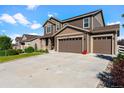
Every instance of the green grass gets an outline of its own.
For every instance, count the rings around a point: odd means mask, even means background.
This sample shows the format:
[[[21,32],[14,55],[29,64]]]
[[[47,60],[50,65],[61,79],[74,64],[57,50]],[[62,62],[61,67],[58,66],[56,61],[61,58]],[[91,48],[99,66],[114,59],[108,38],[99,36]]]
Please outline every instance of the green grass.
[[[24,58],[34,56],[44,54],[40,52],[34,52],[32,53],[22,54],[18,55],[8,56],[0,57],[0,63],[7,62],[13,60]]]

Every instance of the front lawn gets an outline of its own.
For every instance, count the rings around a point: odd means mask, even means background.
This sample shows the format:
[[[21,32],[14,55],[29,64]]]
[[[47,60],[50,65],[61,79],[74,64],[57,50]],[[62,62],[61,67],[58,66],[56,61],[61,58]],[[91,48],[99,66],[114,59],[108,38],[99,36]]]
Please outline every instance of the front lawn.
[[[44,53],[38,52],[32,52],[34,53],[29,53],[17,55],[9,56],[0,57],[0,63],[1,63],[13,60],[17,59],[24,58],[32,56],[40,55]]]

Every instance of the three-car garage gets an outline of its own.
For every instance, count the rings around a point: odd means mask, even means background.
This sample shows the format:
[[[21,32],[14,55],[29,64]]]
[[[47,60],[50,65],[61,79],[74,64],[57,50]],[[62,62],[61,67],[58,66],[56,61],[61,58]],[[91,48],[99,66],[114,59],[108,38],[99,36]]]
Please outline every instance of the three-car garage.
[[[65,52],[78,53],[82,53],[83,51],[87,51],[87,53],[104,54],[116,54],[117,52],[117,41],[116,43],[117,39],[117,34],[113,32],[109,33],[105,33],[104,30],[101,35],[101,32],[95,32],[95,31],[91,33],[92,32],[85,31],[84,29],[82,30],[72,27],[73,28],[67,27],[66,28],[61,31],[61,32],[57,34],[55,38],[55,42],[58,42],[55,44],[56,48],[55,46],[56,51],[61,52]]]

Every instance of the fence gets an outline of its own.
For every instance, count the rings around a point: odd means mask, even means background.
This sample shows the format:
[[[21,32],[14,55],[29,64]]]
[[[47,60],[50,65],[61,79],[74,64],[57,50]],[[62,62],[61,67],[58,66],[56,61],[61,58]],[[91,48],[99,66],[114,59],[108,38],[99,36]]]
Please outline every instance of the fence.
[[[118,52],[123,53],[124,53],[124,45],[118,45]]]

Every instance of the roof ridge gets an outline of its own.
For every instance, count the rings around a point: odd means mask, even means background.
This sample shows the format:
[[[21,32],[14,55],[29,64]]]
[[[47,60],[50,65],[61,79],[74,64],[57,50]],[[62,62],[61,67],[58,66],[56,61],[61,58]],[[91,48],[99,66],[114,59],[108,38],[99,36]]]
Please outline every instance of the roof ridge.
[[[39,36],[41,35],[36,35],[28,34],[24,34],[22,35],[34,36]]]
[[[72,20],[74,18],[78,17],[83,16],[97,12],[95,13],[97,13],[103,10],[101,9],[100,9],[93,11],[89,12],[76,16],[72,17],[62,20],[62,22],[67,22],[65,21]]]

